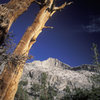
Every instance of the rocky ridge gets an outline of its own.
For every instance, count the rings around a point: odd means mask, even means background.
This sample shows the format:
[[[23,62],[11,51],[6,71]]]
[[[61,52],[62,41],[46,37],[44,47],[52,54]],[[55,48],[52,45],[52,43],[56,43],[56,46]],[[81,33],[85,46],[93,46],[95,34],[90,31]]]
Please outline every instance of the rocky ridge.
[[[43,61],[35,61],[31,63],[27,63],[25,66],[22,78],[21,80],[27,80],[28,82],[27,86],[24,87],[26,88],[29,93],[30,91],[31,85],[34,83],[40,83],[41,74],[45,72],[47,75],[48,76],[47,81],[48,82],[50,86],[52,86],[60,91],[62,91],[67,87],[65,86],[69,86],[71,88],[91,88],[93,84],[92,79],[91,81],[91,76],[97,73],[96,70],[96,66],[90,65],[84,65],[76,67],[70,67],[69,65],[65,64],[58,60],[53,58],[48,58],[47,60]]]

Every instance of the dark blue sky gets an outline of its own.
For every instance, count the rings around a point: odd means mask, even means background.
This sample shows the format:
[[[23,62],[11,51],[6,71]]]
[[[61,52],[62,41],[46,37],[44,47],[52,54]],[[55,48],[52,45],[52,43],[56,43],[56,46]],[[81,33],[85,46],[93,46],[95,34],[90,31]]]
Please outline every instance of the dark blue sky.
[[[98,45],[99,53],[100,51],[100,39],[99,41],[100,35],[100,9],[99,0],[73,0],[74,2],[73,4],[67,7],[63,10],[60,12],[56,12],[56,14],[54,14],[52,18],[50,18],[46,25],[55,27],[53,28],[55,29],[43,29],[43,31],[37,39],[37,41],[34,45],[30,51],[30,55],[34,55],[34,59],[32,60],[44,60],[50,57],[56,58],[67,64],[72,65],[70,66],[75,66],[83,64],[91,64],[93,60],[92,58],[93,54],[91,50],[92,44],[93,42],[97,44]],[[24,33],[29,25],[31,25],[39,10],[39,6],[33,3],[29,8],[29,10],[22,15],[17,19],[13,25],[10,30],[15,36],[14,38],[16,43],[18,43]],[[57,3],[61,3],[65,1],[73,1],[71,0],[58,0],[59,2]],[[10,0],[0,0],[0,3],[6,2]]]

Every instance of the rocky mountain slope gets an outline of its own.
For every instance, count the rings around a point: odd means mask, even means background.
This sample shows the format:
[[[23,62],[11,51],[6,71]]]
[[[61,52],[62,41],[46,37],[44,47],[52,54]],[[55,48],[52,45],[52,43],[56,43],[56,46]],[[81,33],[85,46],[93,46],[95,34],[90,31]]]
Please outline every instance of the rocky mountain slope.
[[[25,82],[25,81],[29,82],[25,86],[24,88],[26,89],[28,93],[31,93],[31,88],[33,84],[41,84],[41,77],[42,73],[46,73],[47,77],[47,83],[51,86],[59,91],[59,93],[63,93],[62,92],[66,87],[67,86],[71,88],[69,89],[80,88],[87,89],[91,88],[94,84],[94,82],[93,82],[91,77],[96,74],[98,73],[97,68],[97,66],[91,65],[84,65],[76,67],[72,67],[66,64],[65,64],[58,60],[53,58],[48,58],[47,60],[43,61],[35,61],[31,63],[27,63],[25,66],[22,78],[21,80]],[[99,85],[95,83],[95,86],[97,86]]]

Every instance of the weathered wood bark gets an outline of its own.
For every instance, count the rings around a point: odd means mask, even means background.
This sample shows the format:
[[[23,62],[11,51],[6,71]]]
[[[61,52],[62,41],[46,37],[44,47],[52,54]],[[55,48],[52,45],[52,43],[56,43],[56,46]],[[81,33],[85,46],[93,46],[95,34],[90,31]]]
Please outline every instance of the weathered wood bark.
[[[0,45],[3,43],[6,37],[6,35],[8,32],[12,24],[22,13],[26,11],[32,2],[36,0],[11,0],[6,4],[0,4]]]
[[[20,41],[13,54],[13,55],[20,56],[28,56],[29,51],[32,45],[35,43],[36,39],[40,33],[41,33],[43,28],[45,28],[45,24],[52,15],[56,12],[54,3],[54,0],[50,0],[49,3],[47,3],[42,7],[37,16],[33,24],[29,27],[28,28]],[[5,68],[0,77],[0,100],[13,100],[16,92],[17,90],[18,84],[23,71],[23,67],[26,60],[25,58],[23,61],[23,64],[22,62],[19,64],[15,64],[15,62],[12,62],[12,61],[7,64]],[[56,7],[58,9],[56,10],[64,8],[67,4],[68,3],[64,3],[62,6],[58,7]]]

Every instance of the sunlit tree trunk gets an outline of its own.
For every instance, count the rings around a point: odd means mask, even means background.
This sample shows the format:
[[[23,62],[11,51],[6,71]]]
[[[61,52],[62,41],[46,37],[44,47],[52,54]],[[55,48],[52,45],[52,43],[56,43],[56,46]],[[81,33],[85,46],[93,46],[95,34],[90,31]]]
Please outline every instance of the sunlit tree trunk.
[[[7,65],[5,67],[0,77],[0,100],[13,100],[16,92],[17,90],[18,84],[22,74],[25,61],[27,60],[27,57],[30,49],[34,43],[35,43],[38,36],[42,31],[43,28],[49,28],[51,27],[46,27],[45,24],[48,20],[56,11],[57,10],[59,10],[65,7],[65,6],[71,4],[69,3],[65,3],[59,7],[55,7],[54,0],[49,0],[49,2],[45,2],[45,4],[41,4],[42,6],[42,7],[36,17],[35,20],[31,26],[27,29],[19,43],[13,53],[14,57],[19,56],[23,57],[24,55],[24,59],[20,60],[20,63],[13,62],[14,60],[13,61],[9,61]]]
[[[22,13],[26,11],[32,2],[36,0],[11,0],[6,4],[0,4],[0,45],[3,43],[6,37],[6,35],[8,32],[12,24]]]

